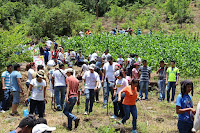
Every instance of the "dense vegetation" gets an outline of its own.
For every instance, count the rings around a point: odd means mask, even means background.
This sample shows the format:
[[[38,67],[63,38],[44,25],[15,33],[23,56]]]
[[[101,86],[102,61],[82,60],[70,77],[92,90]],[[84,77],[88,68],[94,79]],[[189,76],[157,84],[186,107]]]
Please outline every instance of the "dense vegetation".
[[[120,53],[126,59],[130,53],[136,53],[141,56],[142,59],[147,59],[150,67],[154,70],[158,69],[159,61],[163,60],[169,63],[171,60],[175,60],[177,62],[177,66],[180,68],[182,76],[196,76],[200,74],[200,63],[199,59],[200,53],[199,43],[196,35],[188,37],[185,35],[175,34],[177,35],[169,35],[162,33],[158,33],[152,35],[136,36],[136,37],[120,35],[121,36],[117,36],[106,34],[102,34],[89,36],[82,38],[77,36],[70,39],[66,38],[67,39],[62,39],[62,45],[65,49],[70,48],[77,50],[81,49],[85,55],[89,55],[91,51],[92,52],[98,51],[102,53],[108,48],[110,52],[115,59],[115,61]]]

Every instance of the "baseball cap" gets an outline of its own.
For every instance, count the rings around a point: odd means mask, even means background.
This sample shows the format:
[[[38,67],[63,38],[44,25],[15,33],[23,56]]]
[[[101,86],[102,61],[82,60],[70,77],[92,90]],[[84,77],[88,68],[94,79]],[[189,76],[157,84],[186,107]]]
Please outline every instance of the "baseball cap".
[[[115,66],[119,66],[117,67],[121,68],[121,65],[117,63]]]
[[[66,71],[66,73],[69,72],[73,72],[73,69],[71,68],[67,68],[69,69],[66,69],[65,73]]]
[[[96,66],[95,64],[91,64],[90,66],[89,64],[89,69],[90,69],[94,70]]]
[[[32,133],[41,133],[45,131],[52,131],[56,130],[56,127],[49,127],[48,125],[44,124],[38,124],[32,129]]]
[[[139,63],[134,63],[135,67],[136,66],[138,65],[139,67]]]

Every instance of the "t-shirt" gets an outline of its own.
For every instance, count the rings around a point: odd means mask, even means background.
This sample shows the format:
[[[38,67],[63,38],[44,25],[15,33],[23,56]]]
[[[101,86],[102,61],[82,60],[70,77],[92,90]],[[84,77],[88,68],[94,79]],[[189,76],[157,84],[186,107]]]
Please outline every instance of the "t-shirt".
[[[6,89],[10,89],[11,88],[10,75],[11,75],[8,71],[4,71],[1,76],[2,77],[6,78],[5,79],[5,87]]]
[[[100,80],[99,77],[98,73],[94,72],[94,73],[89,72],[91,71],[86,71],[83,76],[82,78],[85,79],[85,88],[88,89],[94,89],[96,86],[96,82],[98,82]]]
[[[167,69],[168,77],[168,82],[176,82],[176,78],[179,73],[179,69],[176,67],[174,68],[170,67]]]
[[[42,82],[41,83],[36,80],[36,78],[34,79],[32,79],[30,84],[34,86],[32,88],[31,99],[39,101],[44,101],[44,88],[46,85],[46,81],[42,79]]]
[[[76,58],[76,54],[75,51],[71,51],[70,53],[70,57],[74,58],[75,56]]]
[[[95,53],[93,53],[90,57],[90,62],[92,61],[96,61],[94,60],[99,56]]]
[[[60,71],[59,70],[57,70],[53,72],[53,75],[52,76],[54,78],[54,87],[56,87],[56,86],[66,86],[66,84],[65,84],[65,77],[66,77],[66,75],[65,72],[61,68]],[[63,75],[65,75],[65,77]],[[60,72],[60,71],[62,71]],[[63,72],[61,73],[61,72]]]
[[[148,67],[141,66],[139,69],[140,73],[141,71],[140,81],[149,81],[149,75],[151,72],[151,68],[147,66]]]
[[[120,91],[125,87],[129,85],[127,80],[124,78],[120,79],[117,79],[116,82],[117,94],[120,92],[118,91]]]
[[[138,95],[137,92],[137,88],[132,89],[131,86],[126,86],[124,89],[125,95],[125,99],[124,97],[123,104],[126,105],[135,105],[136,104],[136,100]]]
[[[22,77],[21,73],[17,71],[13,71],[10,76],[11,84],[11,90],[14,91],[20,91],[19,84],[18,86],[17,78],[22,78]]]
[[[16,131],[14,130],[10,132],[8,133],[16,133]]]
[[[115,81],[115,76],[114,75],[115,71],[115,67],[116,63],[113,62],[113,64],[111,66],[109,62],[108,62],[104,64],[103,68],[105,71],[105,81],[107,76],[108,77],[108,81]]]
[[[81,37],[84,37],[84,32],[80,31],[79,33]]]
[[[83,62],[84,61],[84,57],[81,53],[81,57],[79,54],[77,56],[78,62]]]
[[[52,41],[48,40],[48,42],[47,40],[45,44],[48,46],[49,49],[51,47]]]
[[[57,55],[59,55],[58,59],[63,60],[64,60],[64,56],[60,51],[59,54]]]
[[[50,77],[50,81],[53,75],[53,72],[56,70],[53,69],[49,71]]]
[[[131,58],[127,58],[128,63],[127,68],[130,68],[132,60]]]
[[[51,56],[52,54],[52,59],[56,59],[57,57],[57,55],[58,51],[54,51],[53,49]]]
[[[84,73],[89,70],[89,69],[88,65],[84,64],[82,66],[82,71],[83,69]]]
[[[118,58],[117,61],[117,63],[122,64],[123,64],[124,60],[123,58]]]
[[[34,72],[34,71],[31,67],[28,71],[28,80],[26,82],[30,83],[32,79],[32,75]]]
[[[102,56],[102,57],[106,63],[107,61],[107,57],[112,55],[109,54],[108,52],[105,56],[105,52]]]
[[[177,97],[176,101],[176,105],[180,107],[182,108],[180,109],[189,108],[193,108],[193,106],[192,97],[189,95],[183,95],[183,98],[181,92]],[[189,123],[193,123],[194,119],[194,113],[193,115],[192,111],[188,111],[182,114],[179,114],[179,120],[184,121]]]
[[[139,71],[135,68],[133,68],[132,71],[134,74],[137,80],[138,78],[139,80]],[[134,80],[134,77],[133,78]]]
[[[66,79],[66,84],[69,84],[69,95],[68,93],[69,98],[73,97],[77,97],[78,95],[78,91],[79,83],[78,79],[72,76],[71,76],[67,78]]]
[[[65,55],[65,59],[70,60],[70,53],[66,52],[63,54]]]
[[[140,64],[141,62],[141,58],[139,56],[136,61],[136,62]]]
[[[166,67],[162,67],[162,69],[160,66],[159,73],[159,80],[166,80]]]

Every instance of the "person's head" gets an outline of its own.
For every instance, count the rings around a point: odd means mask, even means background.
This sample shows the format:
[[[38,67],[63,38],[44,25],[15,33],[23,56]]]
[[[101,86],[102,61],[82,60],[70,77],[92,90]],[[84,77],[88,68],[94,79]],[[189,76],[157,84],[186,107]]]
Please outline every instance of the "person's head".
[[[164,67],[165,64],[163,60],[161,61],[160,62],[160,67]]]
[[[44,70],[44,66],[42,65],[38,65],[37,67],[37,71],[42,70]]]
[[[44,79],[45,75],[43,70],[39,70],[36,75],[36,78],[39,83],[40,81],[41,83],[42,79]]]
[[[46,124],[47,126],[47,120],[43,118],[38,118],[35,123],[36,125],[39,124]]]
[[[131,82],[131,88],[137,87],[139,84],[139,80],[135,79],[134,78]]]
[[[10,63],[8,66],[7,64],[7,70],[8,72],[12,72],[13,67]]]
[[[49,127],[48,125],[44,124],[38,124],[35,126],[34,127],[32,131],[32,133],[50,133],[55,130],[56,130],[56,127]]]
[[[27,72],[30,68],[35,69],[35,63],[33,62],[29,63],[26,65],[26,67]]]
[[[138,58],[139,57],[138,54],[135,54],[135,57]]]
[[[118,79],[122,79],[123,78],[123,74],[122,71],[118,70],[115,72],[115,77]]]
[[[64,64],[59,64],[59,69],[63,69],[64,71],[65,67]]]
[[[144,67],[148,66],[147,65],[147,60],[143,60],[142,62]]]
[[[73,63],[71,62],[68,63],[68,68],[72,68],[73,67]]]
[[[171,66],[174,67],[175,67],[175,61],[173,59],[171,62]]]
[[[119,58],[122,58],[122,55],[120,53]]]
[[[124,78],[127,72],[125,67],[124,69],[123,67],[122,72],[124,76]]]
[[[187,94],[191,92],[192,97],[193,95],[193,82],[189,80],[185,79],[187,80],[185,80],[180,83],[181,85],[181,90],[182,96],[185,94]]]
[[[86,59],[84,59],[83,62],[84,64],[88,64],[88,60]]]
[[[66,71],[66,73],[68,77],[72,75],[73,75],[73,69],[72,68],[68,68]]]
[[[15,72],[16,71],[20,71],[20,65],[19,64],[15,64],[14,67]]]
[[[112,56],[107,56],[107,61],[108,61],[111,66],[113,62],[113,60]]]
[[[35,125],[35,118],[27,116],[28,117],[23,118],[19,124],[18,127],[20,129],[20,133],[32,133],[32,130]]]
[[[120,70],[121,69],[121,65],[117,63],[115,66],[115,71]]]
[[[134,68],[138,69],[139,67],[139,63],[134,63]]]
[[[109,53],[109,50],[107,48],[104,53],[107,54]]]
[[[94,65],[96,64],[90,64],[89,69],[91,73],[94,73],[94,70],[96,66]]]

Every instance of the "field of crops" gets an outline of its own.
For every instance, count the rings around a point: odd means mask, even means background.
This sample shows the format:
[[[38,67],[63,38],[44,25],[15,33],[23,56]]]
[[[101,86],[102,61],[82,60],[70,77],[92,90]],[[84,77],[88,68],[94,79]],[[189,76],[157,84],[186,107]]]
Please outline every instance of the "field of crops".
[[[126,59],[130,53],[136,53],[143,59],[147,59],[149,64],[154,70],[158,67],[160,59],[170,63],[170,60],[175,60],[179,69],[180,69],[182,75],[191,77],[196,76],[200,74],[200,59],[199,61],[200,53],[200,47],[199,49],[200,44],[199,40],[195,36],[177,35],[179,34],[174,35],[170,35],[162,33],[151,35],[133,36],[135,37],[129,36],[119,35],[117,36],[106,34],[93,35],[85,37],[80,37],[76,36],[69,39],[62,38],[62,45],[65,50],[69,48],[73,48],[75,50],[82,50],[86,57],[92,52],[97,51],[103,53],[107,47],[110,51],[110,55],[111,53],[115,60],[120,53]]]

